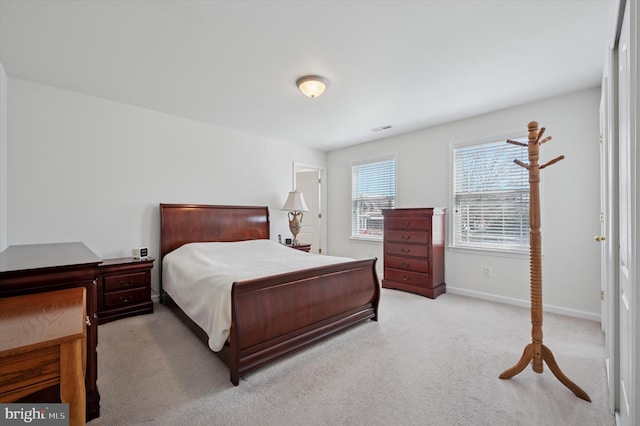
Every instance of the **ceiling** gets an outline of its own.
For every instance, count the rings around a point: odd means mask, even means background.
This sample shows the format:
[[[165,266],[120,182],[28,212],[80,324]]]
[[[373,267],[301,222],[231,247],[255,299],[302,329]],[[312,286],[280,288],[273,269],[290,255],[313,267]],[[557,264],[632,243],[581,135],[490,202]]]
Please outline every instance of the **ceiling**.
[[[122,1],[0,0],[0,60],[8,76],[121,102],[273,140],[327,150],[370,141],[598,85],[601,78],[614,0],[551,0],[277,1]],[[294,84],[298,77],[308,74],[320,74],[330,81],[324,96],[313,99],[304,97]],[[373,132],[372,128],[391,126],[388,130]]]

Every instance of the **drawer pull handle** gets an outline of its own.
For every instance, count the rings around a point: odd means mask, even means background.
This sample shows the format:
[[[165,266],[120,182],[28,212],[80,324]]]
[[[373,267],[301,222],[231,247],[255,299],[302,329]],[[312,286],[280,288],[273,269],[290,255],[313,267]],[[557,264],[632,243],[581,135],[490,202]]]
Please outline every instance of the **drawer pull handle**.
[[[411,236],[410,238],[410,235],[402,235],[401,238],[402,240],[406,241],[410,240]]]
[[[126,297],[124,297],[120,296],[119,299],[120,302],[125,303],[129,302],[129,299]]]
[[[119,281],[120,288],[121,287],[127,287],[132,285],[133,283],[133,282],[130,278],[130,280],[126,282],[124,281]]]
[[[90,318],[87,314],[85,320],[87,326],[91,326],[91,323]]]
[[[403,261],[402,266],[406,268],[410,266],[410,263],[406,262],[404,262]]]
[[[405,221],[401,222],[401,225],[406,228],[409,227],[410,223],[411,222],[403,222]]]
[[[408,281],[409,279],[409,277],[405,275],[403,275],[402,278],[404,281]]]
[[[402,251],[402,253],[406,254],[410,253],[411,249],[406,249],[404,248],[400,251]]]

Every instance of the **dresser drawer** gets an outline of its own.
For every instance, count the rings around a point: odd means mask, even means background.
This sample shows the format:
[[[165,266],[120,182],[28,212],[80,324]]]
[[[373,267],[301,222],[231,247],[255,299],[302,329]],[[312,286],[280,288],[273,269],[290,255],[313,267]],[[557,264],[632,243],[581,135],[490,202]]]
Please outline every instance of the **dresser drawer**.
[[[408,230],[430,230],[431,224],[430,218],[410,217],[406,217],[402,218],[398,217],[385,217],[384,222],[385,232],[387,229]]]
[[[386,255],[384,261],[385,267],[389,268],[405,270],[418,272],[425,273],[429,273],[429,262],[425,259],[421,259],[406,257],[402,257]]]
[[[391,230],[386,230],[384,233],[384,238],[388,241],[393,241],[407,243],[414,243],[427,244],[430,240],[430,233],[427,231],[413,231]]]
[[[389,242],[385,244],[385,255],[389,255],[408,256],[428,258],[429,256],[429,245],[412,244],[394,243]]]
[[[126,290],[107,293],[104,294],[104,304],[105,308],[110,308],[118,306],[127,305],[133,304],[146,301],[146,290],[143,286],[143,288],[137,288]]]
[[[385,268],[384,274],[385,280],[388,280],[404,284],[411,285],[422,286],[426,286],[430,283],[429,278],[429,274],[425,273],[421,273],[408,271],[399,270],[390,268]]]
[[[137,287],[141,287],[145,286],[146,282],[146,272],[140,272],[138,273],[124,274],[120,275],[106,276],[104,278],[104,289],[105,291],[121,290],[129,288]]]

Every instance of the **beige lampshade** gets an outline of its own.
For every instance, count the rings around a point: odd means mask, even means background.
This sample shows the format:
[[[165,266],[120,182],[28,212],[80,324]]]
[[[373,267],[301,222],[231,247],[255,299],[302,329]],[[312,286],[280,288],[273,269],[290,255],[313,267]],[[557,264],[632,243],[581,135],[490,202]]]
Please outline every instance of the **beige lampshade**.
[[[310,211],[309,210],[306,204],[302,193],[297,191],[289,192],[288,197],[286,201],[281,210],[282,211],[288,211],[295,212],[295,211],[302,212]]]

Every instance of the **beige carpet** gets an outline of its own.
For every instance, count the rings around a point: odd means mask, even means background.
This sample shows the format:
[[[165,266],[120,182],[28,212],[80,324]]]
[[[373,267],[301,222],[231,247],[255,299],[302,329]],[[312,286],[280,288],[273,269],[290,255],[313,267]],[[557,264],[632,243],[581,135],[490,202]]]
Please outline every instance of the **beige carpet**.
[[[368,321],[246,375],[236,388],[231,384],[227,367],[163,305],[155,305],[155,314],[129,318],[99,326],[98,384],[101,395],[101,416],[89,425],[421,425],[598,425],[614,425],[614,416],[608,411],[604,358],[604,339],[598,323],[550,314],[544,316],[544,342],[552,351],[563,372],[591,396],[592,404],[577,398],[557,380],[546,366],[542,374],[533,373],[530,366],[511,380],[500,380],[497,375],[518,361],[524,348],[531,340],[530,310],[446,293],[434,301],[404,292],[382,289],[379,322]]]

